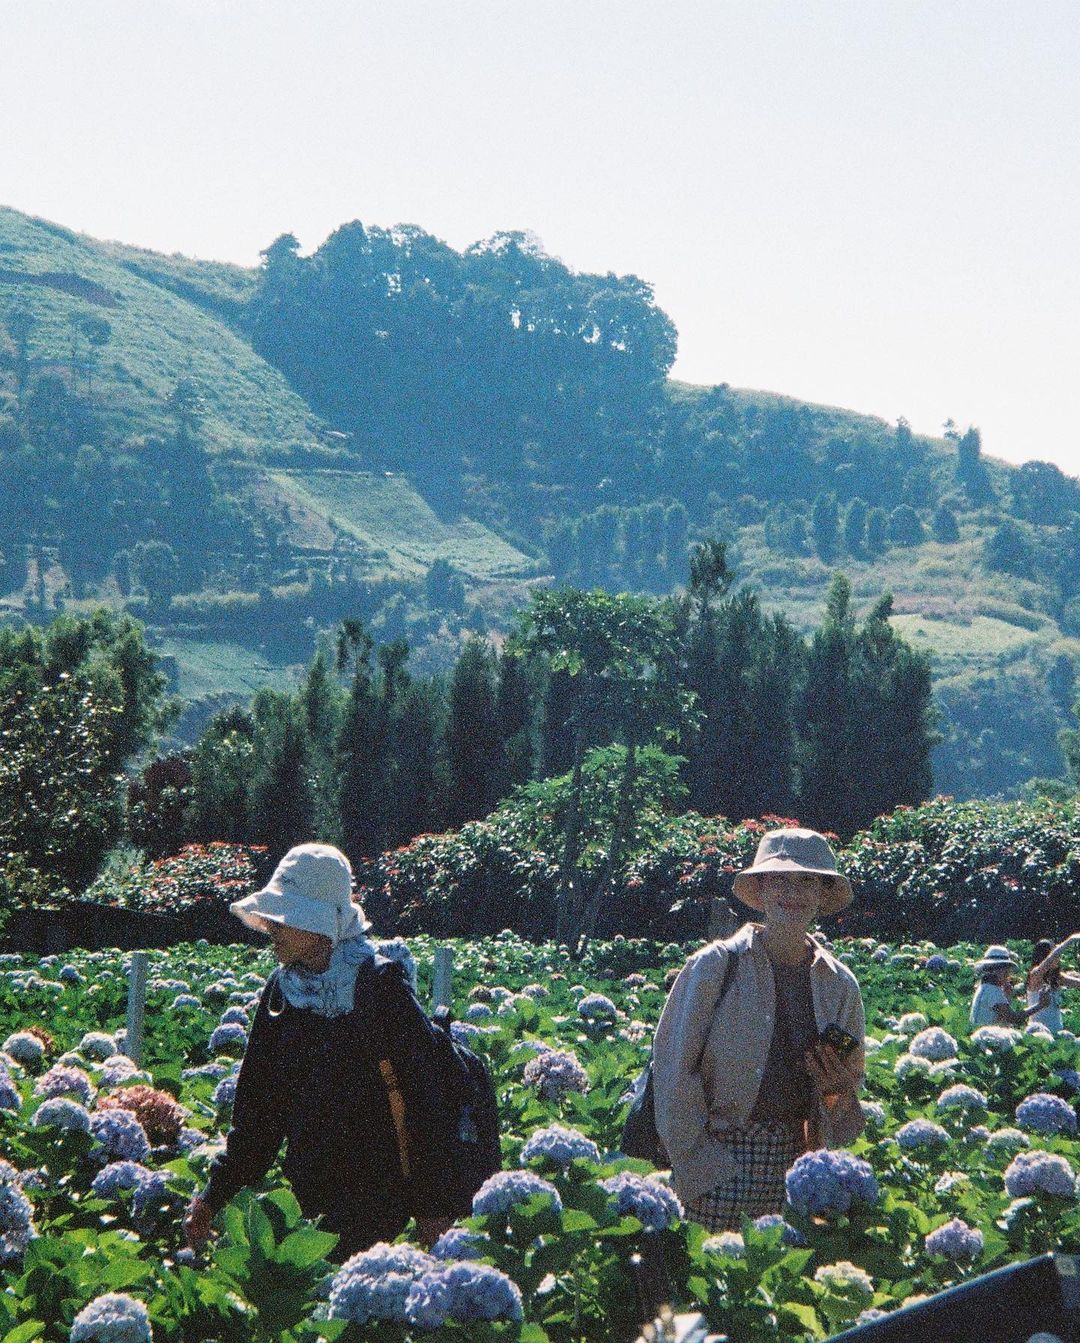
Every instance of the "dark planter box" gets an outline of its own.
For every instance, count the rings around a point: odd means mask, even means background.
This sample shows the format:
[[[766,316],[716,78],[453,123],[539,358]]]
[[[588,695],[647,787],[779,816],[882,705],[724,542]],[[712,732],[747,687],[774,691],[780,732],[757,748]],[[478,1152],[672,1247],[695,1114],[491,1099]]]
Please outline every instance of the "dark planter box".
[[[194,907],[173,917],[98,904],[78,902],[56,908],[20,909],[13,912],[5,927],[2,942],[4,950],[40,954],[58,954],[73,948],[131,950],[168,947],[177,943],[202,939],[215,944],[246,943],[259,946],[265,939],[244,925],[223,906],[209,905]]]

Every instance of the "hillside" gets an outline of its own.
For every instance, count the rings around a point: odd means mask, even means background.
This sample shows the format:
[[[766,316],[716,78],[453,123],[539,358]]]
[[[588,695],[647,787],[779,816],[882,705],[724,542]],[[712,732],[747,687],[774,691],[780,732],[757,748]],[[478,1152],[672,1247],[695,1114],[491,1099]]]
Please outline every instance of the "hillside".
[[[0,208],[0,552],[0,611],[9,619],[47,620],[59,607],[128,606],[145,618],[192,710],[189,733],[213,706],[262,684],[288,684],[311,655],[318,632],[359,614],[379,639],[408,638],[417,668],[447,666],[471,630],[499,631],[530,583],[541,577],[615,589],[668,593],[685,581],[687,547],[708,535],[726,540],[737,575],[804,632],[817,625],[830,575],[843,568],[863,608],[884,591],[893,592],[896,629],[932,653],[943,740],[935,762],[937,786],[962,795],[1013,791],[1032,776],[1065,774],[1056,734],[1069,724],[1080,645],[1080,486],[1043,462],[1015,469],[982,455],[977,429],[928,438],[882,420],[763,391],[693,386],[670,379],[675,329],[638,277],[576,275],[519,234],[501,234],[459,254],[421,230],[344,226],[307,258],[288,234],[269,245],[259,272],[97,240]]]

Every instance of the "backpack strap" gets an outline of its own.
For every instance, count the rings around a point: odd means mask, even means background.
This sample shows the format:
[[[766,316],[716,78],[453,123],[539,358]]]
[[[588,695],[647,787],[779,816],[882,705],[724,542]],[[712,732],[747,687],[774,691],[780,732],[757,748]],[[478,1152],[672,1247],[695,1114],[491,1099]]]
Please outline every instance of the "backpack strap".
[[[359,967],[354,988],[354,1010],[358,1012],[364,1030],[368,1033],[369,1052],[376,1061],[378,1072],[386,1091],[391,1120],[394,1128],[402,1176],[407,1183],[410,1179],[411,1167],[410,1144],[406,1119],[405,1099],[396,1070],[388,1055],[383,1017],[377,1001],[383,974],[393,972],[386,969],[397,964],[392,959],[377,955]],[[361,983],[367,1001],[363,1001]]]

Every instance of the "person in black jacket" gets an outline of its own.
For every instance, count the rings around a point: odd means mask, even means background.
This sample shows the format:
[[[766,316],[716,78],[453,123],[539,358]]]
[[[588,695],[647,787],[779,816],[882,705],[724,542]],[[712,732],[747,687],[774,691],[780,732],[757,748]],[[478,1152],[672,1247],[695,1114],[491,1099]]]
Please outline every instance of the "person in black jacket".
[[[288,851],[264,889],[233,904],[230,910],[250,926],[269,933],[279,965],[262,993],[237,1081],[232,1120],[223,1153],[214,1161],[206,1188],[189,1205],[183,1226],[190,1249],[204,1245],[214,1217],[241,1188],[262,1181],[285,1143],[283,1167],[304,1213],[341,1238],[332,1257],[340,1261],[380,1240],[393,1240],[415,1216],[419,1240],[429,1245],[452,1223],[456,1209],[447,1205],[436,1098],[424,1093],[437,1048],[434,1030],[397,963],[378,956],[366,936],[363,910],[352,901],[352,874],[346,857],[331,845],[305,844]]]

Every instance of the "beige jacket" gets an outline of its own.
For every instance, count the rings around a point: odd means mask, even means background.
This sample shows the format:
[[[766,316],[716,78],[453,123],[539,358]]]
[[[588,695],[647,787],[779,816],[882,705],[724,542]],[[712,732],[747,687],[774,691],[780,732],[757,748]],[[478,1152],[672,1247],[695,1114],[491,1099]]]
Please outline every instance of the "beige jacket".
[[[673,985],[654,1035],[653,1077],[657,1131],[672,1163],[674,1188],[685,1202],[699,1198],[730,1174],[731,1155],[711,1132],[724,1127],[745,1127],[755,1106],[773,1034],[775,1007],[774,980],[760,925],[746,924],[729,941],[740,957],[720,1010],[714,1010],[729,953],[723,943],[713,942],[690,957]],[[865,1017],[858,983],[853,973],[816,942],[810,976],[814,1011],[819,1030],[834,1022],[862,1042],[865,1038]],[[854,1094],[828,1106],[820,1104],[817,1118],[805,1136],[806,1147],[841,1147],[855,1140],[864,1127],[864,1117]]]

